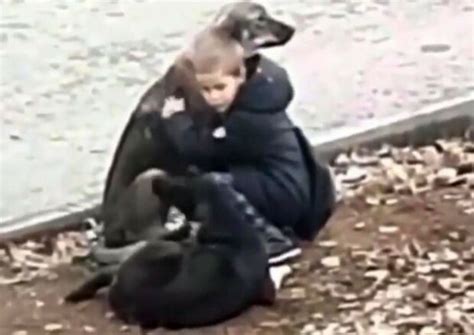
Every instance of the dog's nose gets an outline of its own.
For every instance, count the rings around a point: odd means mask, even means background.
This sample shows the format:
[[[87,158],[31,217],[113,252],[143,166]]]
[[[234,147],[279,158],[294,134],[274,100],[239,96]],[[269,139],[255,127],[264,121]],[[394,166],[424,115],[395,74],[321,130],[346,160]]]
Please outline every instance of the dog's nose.
[[[277,10],[272,13],[272,16],[275,20],[287,25],[293,28],[296,28],[297,22],[295,18],[289,13],[281,10]]]

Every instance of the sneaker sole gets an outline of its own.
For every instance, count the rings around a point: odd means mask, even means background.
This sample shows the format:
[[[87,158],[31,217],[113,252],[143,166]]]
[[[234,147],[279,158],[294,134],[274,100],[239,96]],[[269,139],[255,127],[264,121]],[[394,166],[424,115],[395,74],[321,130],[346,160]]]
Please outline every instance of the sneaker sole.
[[[302,251],[300,248],[295,248],[281,254],[277,256],[271,257],[269,258],[268,263],[271,265],[275,265],[283,263],[289,260],[297,257],[301,255]]]

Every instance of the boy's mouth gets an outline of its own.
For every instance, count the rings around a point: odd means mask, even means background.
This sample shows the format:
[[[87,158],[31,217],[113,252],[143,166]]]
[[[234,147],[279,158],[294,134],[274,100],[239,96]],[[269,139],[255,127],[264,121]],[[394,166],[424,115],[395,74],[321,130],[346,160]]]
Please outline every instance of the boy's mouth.
[[[226,111],[228,107],[228,104],[222,103],[218,103],[220,104],[210,104],[217,112],[222,113]]]

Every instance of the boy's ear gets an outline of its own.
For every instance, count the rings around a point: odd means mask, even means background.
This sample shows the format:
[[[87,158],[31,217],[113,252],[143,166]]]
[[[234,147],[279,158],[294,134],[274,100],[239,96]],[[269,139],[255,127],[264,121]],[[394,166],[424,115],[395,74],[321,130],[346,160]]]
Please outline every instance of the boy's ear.
[[[191,59],[187,53],[183,53],[177,58],[173,65],[177,74],[188,78],[195,75],[195,68],[193,63]]]
[[[179,60],[179,66],[181,66],[188,71],[193,74],[195,73],[195,68],[193,63],[188,55],[185,54],[181,56]]]
[[[198,90],[198,86],[195,75],[195,69],[193,64],[189,57],[186,56],[186,54],[181,54],[176,60],[172,66],[168,77],[167,82],[170,87],[170,94],[179,97],[186,97],[191,94],[195,91]]]

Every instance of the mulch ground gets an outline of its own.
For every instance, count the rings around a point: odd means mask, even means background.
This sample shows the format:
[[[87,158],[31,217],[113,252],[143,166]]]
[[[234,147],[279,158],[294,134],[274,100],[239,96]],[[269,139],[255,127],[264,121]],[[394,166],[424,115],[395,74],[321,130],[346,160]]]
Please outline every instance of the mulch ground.
[[[361,196],[343,201],[327,227],[317,240],[305,246],[303,257],[293,265],[294,273],[286,279],[274,307],[255,307],[237,318],[216,326],[192,330],[170,331],[159,329],[151,334],[329,334],[466,334],[473,329],[474,292],[474,216],[464,208],[474,202],[474,192],[465,186],[431,191],[415,195],[399,195],[389,204],[375,206]],[[49,278],[37,278],[22,284],[0,286],[0,333],[17,335],[61,333],[66,334],[141,334],[138,328],[125,326],[113,318],[102,294],[95,299],[78,305],[64,305],[61,298],[84,279],[88,271],[77,265],[64,265],[54,269],[57,275]],[[0,262],[0,273],[8,273],[7,264]]]

